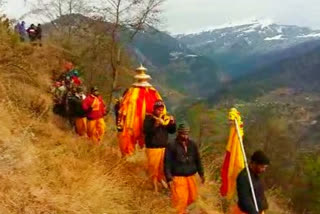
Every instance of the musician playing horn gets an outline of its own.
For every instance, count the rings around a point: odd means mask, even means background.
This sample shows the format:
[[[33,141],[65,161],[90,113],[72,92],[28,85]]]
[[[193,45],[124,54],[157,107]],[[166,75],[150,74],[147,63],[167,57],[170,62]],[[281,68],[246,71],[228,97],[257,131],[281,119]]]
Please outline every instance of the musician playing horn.
[[[176,132],[176,124],[175,120],[173,116],[169,116],[164,114],[165,106],[162,100],[157,100],[154,105],[153,114],[147,114],[144,121],[144,129],[146,149],[146,153],[148,161],[148,171],[154,186],[154,191],[158,193],[158,183],[160,183],[166,188],[167,188],[164,175],[164,157],[165,149],[168,143],[168,133],[172,134]]]

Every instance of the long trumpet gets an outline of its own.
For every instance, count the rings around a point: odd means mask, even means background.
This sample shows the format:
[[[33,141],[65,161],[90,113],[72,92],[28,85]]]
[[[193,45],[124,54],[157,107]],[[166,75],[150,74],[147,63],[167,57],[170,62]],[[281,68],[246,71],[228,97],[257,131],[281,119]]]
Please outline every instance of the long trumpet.
[[[171,116],[169,115],[164,114],[160,115],[159,117],[157,117],[154,115],[152,115],[154,119],[160,123],[161,125],[165,126],[169,124],[171,119]]]

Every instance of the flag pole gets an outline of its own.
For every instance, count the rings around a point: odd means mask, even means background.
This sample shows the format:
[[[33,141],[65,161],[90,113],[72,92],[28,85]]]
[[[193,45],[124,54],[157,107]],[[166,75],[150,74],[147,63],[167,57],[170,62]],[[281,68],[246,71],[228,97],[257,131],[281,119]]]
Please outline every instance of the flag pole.
[[[244,147],[242,138],[240,134],[238,123],[236,119],[234,120],[237,133],[240,143],[244,159],[245,165],[247,172],[249,182],[251,191],[253,197],[253,201],[255,206],[256,211],[259,212],[259,210],[255,193],[252,181],[251,175],[249,169],[248,164]]]

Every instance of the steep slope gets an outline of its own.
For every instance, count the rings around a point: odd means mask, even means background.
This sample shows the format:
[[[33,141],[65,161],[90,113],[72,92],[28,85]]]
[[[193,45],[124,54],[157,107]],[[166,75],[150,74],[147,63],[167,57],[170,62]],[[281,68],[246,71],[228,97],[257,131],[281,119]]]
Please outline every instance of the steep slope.
[[[27,43],[19,43],[18,37],[3,29],[0,22],[0,99],[1,134],[0,147],[1,154],[0,173],[0,213],[78,213],[137,213],[157,213],[164,214],[173,213],[167,191],[157,195],[152,192],[152,188],[145,170],[145,156],[143,151],[139,151],[137,155],[127,160],[121,159],[116,144],[116,134],[111,117],[107,119],[107,132],[103,146],[98,147],[93,145],[84,138],[76,137],[64,118],[53,115],[51,95],[48,91],[51,83],[50,77],[59,73],[63,59],[71,57],[63,49],[45,44],[40,48]],[[220,201],[215,198],[215,192],[209,191],[217,185],[211,183],[201,187],[202,198],[197,205],[192,207],[192,213],[198,213],[205,209],[204,213],[220,213],[217,205]]]
[[[0,160],[0,213],[12,214],[19,213],[59,213],[74,214],[91,213],[95,214],[108,213],[131,213],[135,214],[146,213],[168,214],[173,213],[167,191],[157,194],[153,193],[149,178],[146,174],[144,150],[140,151],[134,156],[126,160],[120,158],[116,140],[116,133],[112,118],[107,118],[107,133],[102,146],[98,147],[93,145],[84,138],[77,137],[64,118],[52,114],[52,98],[49,91],[52,76],[59,75],[63,61],[71,57],[69,52],[60,47],[47,44],[40,48],[27,43],[20,43],[18,37],[2,26],[0,21],[0,110],[0,135]],[[212,163],[213,157],[223,158],[221,154],[217,155],[204,156],[207,183],[200,186],[200,197],[196,204],[190,207],[190,214],[220,214],[223,206],[222,200],[218,194],[219,184],[212,179],[218,171],[213,172],[212,168],[219,168],[221,162]],[[275,200],[271,200],[271,213],[285,213],[278,206]]]
[[[146,190],[138,187],[145,183],[147,178],[143,173],[143,164],[138,160],[133,163],[128,163],[121,159],[111,145],[115,138],[115,132],[108,129],[108,144],[111,146],[95,147],[86,140],[75,136],[65,120],[52,114],[52,106],[51,97],[48,91],[51,82],[50,76],[59,71],[62,60],[66,55],[55,47],[45,46],[41,48],[33,47],[29,44],[21,44],[15,36],[6,36],[1,29],[0,46],[1,57],[0,66],[1,72],[0,76],[1,118],[1,139],[0,143],[1,153],[0,176],[1,183],[0,192],[0,213],[11,213],[139,213],[143,210],[150,213],[170,213],[170,202],[165,195],[155,196],[146,184]],[[144,203],[148,197],[149,203]]]

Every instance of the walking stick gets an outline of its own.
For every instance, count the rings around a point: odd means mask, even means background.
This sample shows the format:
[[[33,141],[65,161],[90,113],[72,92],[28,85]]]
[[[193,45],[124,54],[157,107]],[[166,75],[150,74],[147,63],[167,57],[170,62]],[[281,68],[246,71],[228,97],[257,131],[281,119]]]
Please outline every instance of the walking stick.
[[[238,123],[236,119],[234,120],[237,133],[240,143],[244,159],[246,169],[248,176],[248,178],[252,195],[253,196],[253,200],[255,207],[256,210],[259,214],[259,210],[255,193],[252,181],[251,175],[249,169],[248,164],[244,147],[242,138],[240,134]]]

